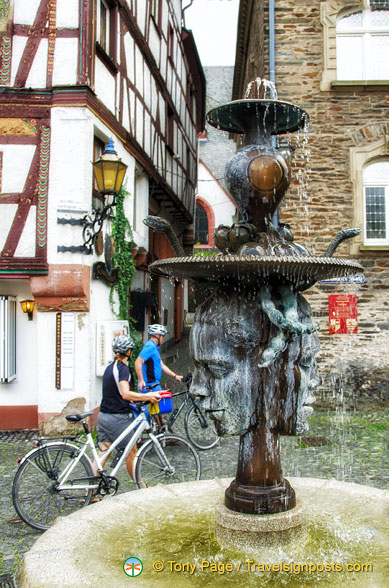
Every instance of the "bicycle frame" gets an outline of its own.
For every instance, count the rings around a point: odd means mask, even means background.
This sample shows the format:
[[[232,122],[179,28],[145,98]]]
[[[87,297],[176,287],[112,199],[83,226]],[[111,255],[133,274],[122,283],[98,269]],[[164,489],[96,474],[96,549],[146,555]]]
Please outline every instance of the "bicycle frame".
[[[144,413],[142,411],[135,420],[117,437],[104,454],[104,462],[121,441],[130,433],[134,431],[133,435],[127,444],[118,462],[108,476],[114,477],[131,450],[144,431],[148,432],[150,439],[154,444],[157,452],[162,462],[169,468],[172,468],[156,436],[151,432],[151,428]],[[71,484],[67,485],[66,482],[73,470],[84,455],[90,461],[86,452],[89,445],[95,462],[97,466],[98,475],[93,478],[100,478],[105,471],[100,457],[96,449],[91,433],[88,431],[86,441],[82,447],[80,448],[70,443],[64,442],[67,446],[74,448],[77,452],[77,457],[67,465],[59,477],[58,491],[65,490],[86,489],[91,490],[99,488],[99,484]],[[137,460],[135,455],[132,477],[135,481],[135,469]],[[41,448],[59,444],[57,443],[42,444]],[[23,458],[27,460],[31,452]]]
[[[190,403],[198,408],[201,413],[201,409],[197,402],[190,394],[188,387],[187,389],[179,392],[173,393],[172,396],[173,399],[178,396],[186,394],[184,401],[181,404],[178,409],[174,409],[168,421],[167,426],[171,428],[185,407]]]

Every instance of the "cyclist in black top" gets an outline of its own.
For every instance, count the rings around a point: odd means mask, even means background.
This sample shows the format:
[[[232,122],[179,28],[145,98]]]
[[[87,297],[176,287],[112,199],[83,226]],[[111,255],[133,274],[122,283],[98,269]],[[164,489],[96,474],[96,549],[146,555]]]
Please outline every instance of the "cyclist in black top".
[[[134,407],[131,403],[137,401],[157,402],[161,399],[157,391],[143,394],[133,391],[134,386],[132,376],[128,364],[128,360],[131,356],[134,345],[132,338],[128,335],[120,335],[114,339],[112,346],[114,354],[114,361],[106,369],[103,376],[103,394],[97,424],[97,428],[100,456],[102,456],[115,439],[123,432],[134,419],[133,411]],[[136,444],[126,458],[126,463],[129,474],[132,478],[132,465],[137,449]],[[129,440],[131,433],[118,444],[117,449],[124,448]],[[103,456],[102,463],[105,461]]]

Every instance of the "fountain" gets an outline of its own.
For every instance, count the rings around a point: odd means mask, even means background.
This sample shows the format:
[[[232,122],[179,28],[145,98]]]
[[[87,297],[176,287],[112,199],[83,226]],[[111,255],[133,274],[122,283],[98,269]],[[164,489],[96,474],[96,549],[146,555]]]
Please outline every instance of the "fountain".
[[[240,220],[231,226],[219,226],[214,233],[215,241],[220,253],[210,257],[191,256],[160,260],[152,264],[152,270],[161,274],[212,281],[215,291],[197,310],[191,334],[191,351],[195,364],[191,393],[203,399],[204,407],[213,419],[219,435],[240,435],[240,448],[236,478],[225,492],[224,505],[232,512],[263,515],[289,512],[285,519],[290,528],[291,511],[296,507],[296,493],[282,474],[279,450],[279,435],[297,435],[307,430],[306,417],[313,409],[309,406],[315,400],[310,390],[318,383],[315,356],[319,348],[316,330],[309,305],[300,293],[320,279],[362,272],[362,267],[356,262],[331,257],[335,249],[342,240],[358,234],[359,228],[341,231],[323,257],[311,257],[304,246],[295,242],[290,227],[280,222],[277,226],[271,222],[290,183],[292,149],[286,142],[279,148],[272,146],[271,136],[308,128],[308,114],[291,103],[265,98],[270,83],[258,78],[249,85],[246,98],[221,105],[208,113],[208,122],[219,129],[244,135],[244,145],[227,163],[225,175],[226,184],[239,209]],[[158,220],[148,217],[145,222],[159,231]],[[230,514],[226,510],[219,515],[225,527]],[[301,521],[300,513],[294,521],[297,526]],[[232,517],[232,525],[236,527],[236,517]]]
[[[387,493],[382,490],[327,480],[299,479],[286,480],[282,474],[279,444],[280,435],[298,435],[307,430],[306,418],[312,410],[313,388],[319,381],[315,358],[319,348],[317,331],[309,305],[301,293],[320,279],[362,272],[359,263],[331,257],[339,243],[359,232],[355,229],[341,230],[322,257],[311,256],[304,246],[295,242],[290,226],[274,221],[274,215],[289,185],[293,150],[289,145],[273,146],[271,136],[308,128],[308,115],[297,106],[265,97],[269,84],[257,79],[249,88],[247,98],[222,105],[208,113],[209,123],[223,130],[244,135],[245,144],[226,165],[226,182],[240,212],[240,219],[230,227],[220,225],[214,235],[219,252],[212,256],[186,256],[168,223],[158,217],[147,217],[144,222],[155,230],[165,233],[170,240],[176,257],[153,262],[152,270],[159,275],[204,280],[214,291],[196,312],[190,345],[195,364],[191,392],[201,398],[220,435],[239,435],[240,443],[236,479],[205,481],[140,490],[110,498],[58,521],[36,544],[25,558],[21,586],[90,586],[106,582],[120,586],[127,580],[120,569],[125,558],[136,555],[149,564],[137,581],[137,586],[164,586],[173,580],[177,586],[236,585],[300,586],[312,584],[312,571],[294,571],[293,562],[312,562],[326,586],[339,585],[340,578],[331,565],[341,561],[379,561],[384,552],[382,515],[388,503]],[[371,585],[361,575],[353,577],[356,586],[379,586],[384,577],[383,566],[378,564]],[[279,566],[271,571],[256,567],[259,563]],[[92,539],[98,550],[87,549]],[[58,540],[66,546],[58,552]]]

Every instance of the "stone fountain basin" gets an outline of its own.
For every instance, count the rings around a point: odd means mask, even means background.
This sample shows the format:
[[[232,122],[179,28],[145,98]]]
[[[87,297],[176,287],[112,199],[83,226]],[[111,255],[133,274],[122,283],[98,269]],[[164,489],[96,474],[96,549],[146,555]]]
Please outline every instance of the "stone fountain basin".
[[[182,278],[199,278],[219,281],[223,278],[229,278],[243,285],[251,285],[270,277],[278,277],[294,284],[297,289],[303,289],[314,281],[331,278],[336,278],[363,272],[363,267],[358,263],[350,260],[329,257],[291,256],[224,255],[218,254],[210,256],[189,256],[164,259],[153,262],[150,266],[151,271],[159,274]]]
[[[19,578],[20,586],[26,588],[65,588],[107,586],[128,587],[131,582],[139,588],[165,587],[171,585],[182,587],[262,586],[296,588],[321,584],[327,587],[335,587],[348,583],[357,588],[379,588],[386,585],[385,564],[388,547],[389,492],[370,487],[330,480],[307,478],[289,478],[304,506],[306,522],[302,532],[296,534],[296,540],[283,545],[264,547],[254,553],[247,551],[243,553],[231,548],[220,548],[214,537],[214,520],[215,506],[221,502],[230,479],[201,481],[139,490],[106,498],[100,503],[89,506],[66,517],[57,519],[56,523],[38,539],[29,552],[25,554]],[[265,571],[249,569],[248,561],[264,564],[324,564],[372,564],[373,568],[370,572],[330,571],[295,572]],[[123,571],[123,562],[132,555],[143,561],[143,572],[136,579],[127,577]],[[217,566],[232,564],[232,571],[215,571]],[[155,571],[152,564],[157,561],[163,563],[163,571]],[[183,570],[182,564],[196,566],[193,572]],[[203,562],[209,562],[209,567],[202,568]]]

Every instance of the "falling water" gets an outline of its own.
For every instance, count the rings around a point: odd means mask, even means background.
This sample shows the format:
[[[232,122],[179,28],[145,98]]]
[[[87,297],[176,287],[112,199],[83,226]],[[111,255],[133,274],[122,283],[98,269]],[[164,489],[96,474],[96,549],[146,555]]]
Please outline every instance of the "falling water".
[[[257,77],[247,85],[245,94],[244,99],[254,98],[255,99],[267,99],[267,93],[269,93],[269,99],[278,100],[278,96],[276,88],[274,82],[260,77]],[[250,94],[253,93],[253,96]]]

